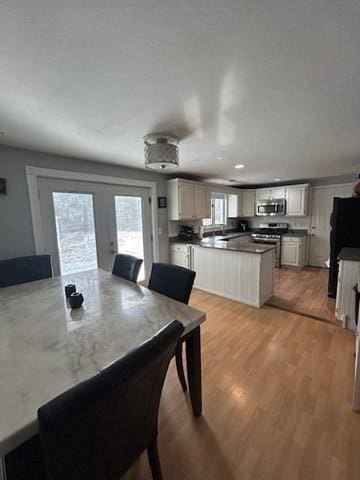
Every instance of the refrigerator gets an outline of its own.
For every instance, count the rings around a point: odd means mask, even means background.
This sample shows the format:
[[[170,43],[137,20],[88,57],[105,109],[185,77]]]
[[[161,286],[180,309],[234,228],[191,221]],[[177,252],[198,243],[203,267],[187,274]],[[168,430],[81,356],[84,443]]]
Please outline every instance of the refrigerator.
[[[330,258],[328,290],[329,297],[336,298],[338,275],[338,256],[342,247],[347,247],[360,248],[360,197],[340,198],[334,197],[333,210],[330,221],[331,230],[330,235]]]

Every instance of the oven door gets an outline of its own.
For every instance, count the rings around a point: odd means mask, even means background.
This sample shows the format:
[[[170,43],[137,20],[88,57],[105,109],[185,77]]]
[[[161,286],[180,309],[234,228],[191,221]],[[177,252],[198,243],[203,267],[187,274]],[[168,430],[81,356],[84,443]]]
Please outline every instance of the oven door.
[[[260,244],[274,245],[276,247],[275,252],[275,266],[279,268],[281,267],[281,242],[277,239],[263,238],[259,238],[253,237],[252,240],[253,243]]]

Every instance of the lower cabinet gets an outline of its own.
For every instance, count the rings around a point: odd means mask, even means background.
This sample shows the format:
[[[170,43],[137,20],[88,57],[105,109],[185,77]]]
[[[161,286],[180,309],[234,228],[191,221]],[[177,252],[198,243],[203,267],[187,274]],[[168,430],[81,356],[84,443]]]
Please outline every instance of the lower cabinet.
[[[185,244],[172,244],[170,248],[170,251],[171,263],[182,267],[191,269],[192,265],[191,264],[191,247]]]
[[[301,268],[305,267],[306,259],[306,236],[298,237],[288,237],[284,236],[282,239],[281,252],[281,264],[284,266],[291,266]]]
[[[336,302],[335,315],[338,321],[342,321],[343,327],[356,331],[355,306],[355,292],[353,288],[356,284],[360,285],[360,266],[359,262],[355,261],[340,260],[339,265],[339,269]]]

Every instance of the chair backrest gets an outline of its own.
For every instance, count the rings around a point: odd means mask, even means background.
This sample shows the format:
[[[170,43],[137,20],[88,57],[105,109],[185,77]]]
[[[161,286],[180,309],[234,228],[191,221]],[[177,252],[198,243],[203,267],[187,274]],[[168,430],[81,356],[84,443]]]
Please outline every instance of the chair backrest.
[[[183,303],[188,304],[196,274],[193,270],[191,270],[175,265],[163,263],[153,263],[151,274],[148,287],[150,289],[158,292]]]
[[[130,255],[122,254],[117,254],[114,263],[112,273],[125,279],[136,283],[138,276],[143,260]]]
[[[90,379],[73,388],[41,407],[38,411],[39,431],[46,469],[49,480],[117,480],[127,471],[137,458],[157,437],[158,412],[161,393],[168,366],[184,328],[178,321],[173,321],[152,338]]]
[[[36,255],[30,256],[20,257],[2,260],[0,262],[0,286],[5,287],[52,277],[53,276],[52,272],[51,259],[50,255]]]

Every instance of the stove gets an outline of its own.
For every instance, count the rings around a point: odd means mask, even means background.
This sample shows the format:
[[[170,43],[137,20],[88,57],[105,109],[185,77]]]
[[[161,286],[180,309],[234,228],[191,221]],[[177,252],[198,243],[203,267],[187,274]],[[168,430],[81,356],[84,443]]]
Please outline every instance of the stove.
[[[276,247],[275,252],[275,266],[281,269],[281,235],[287,232],[288,228],[288,223],[269,223],[267,224],[260,224],[259,228],[253,229],[252,238],[253,243],[264,244],[271,244]]]

